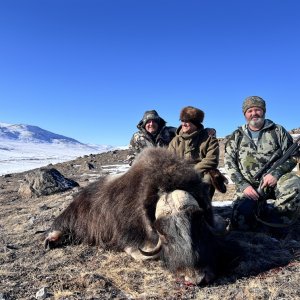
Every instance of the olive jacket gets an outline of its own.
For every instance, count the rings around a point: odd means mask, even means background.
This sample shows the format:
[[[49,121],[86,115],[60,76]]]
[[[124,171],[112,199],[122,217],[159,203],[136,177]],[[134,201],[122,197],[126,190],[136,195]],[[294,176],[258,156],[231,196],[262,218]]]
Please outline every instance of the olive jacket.
[[[187,160],[192,164],[194,164],[194,168],[200,173],[203,173],[212,169],[216,169],[218,167],[219,159],[219,146],[218,139],[214,136],[208,134],[208,130],[204,128],[201,123],[201,127],[194,132],[190,134],[184,133],[182,131],[182,126],[179,127],[176,132],[176,136],[173,138],[168,147],[170,151],[178,156]]]

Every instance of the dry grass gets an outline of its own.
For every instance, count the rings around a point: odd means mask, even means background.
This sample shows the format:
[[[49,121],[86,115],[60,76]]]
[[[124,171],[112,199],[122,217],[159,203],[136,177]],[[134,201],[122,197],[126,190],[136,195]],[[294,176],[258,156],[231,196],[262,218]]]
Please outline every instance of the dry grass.
[[[24,174],[15,174],[10,177],[0,177],[0,289],[3,299],[35,299],[36,292],[45,286],[48,292],[48,299],[186,299],[294,299],[300,299],[300,266],[299,257],[300,249],[299,226],[298,224],[285,240],[277,240],[266,234],[232,232],[233,237],[240,242],[245,251],[238,266],[219,277],[211,286],[202,287],[185,285],[180,278],[175,277],[164,269],[159,261],[135,262],[124,253],[116,253],[85,245],[69,246],[49,251],[44,251],[42,235],[34,232],[48,228],[55,217],[71,202],[74,191],[69,191],[62,194],[30,199],[21,199],[16,192]],[[71,173],[72,168],[60,166],[60,171],[66,176],[79,182],[82,187],[89,183],[76,173]],[[231,200],[234,189],[231,185],[226,195],[216,193],[215,200]],[[231,209],[224,207],[219,213],[226,214]]]

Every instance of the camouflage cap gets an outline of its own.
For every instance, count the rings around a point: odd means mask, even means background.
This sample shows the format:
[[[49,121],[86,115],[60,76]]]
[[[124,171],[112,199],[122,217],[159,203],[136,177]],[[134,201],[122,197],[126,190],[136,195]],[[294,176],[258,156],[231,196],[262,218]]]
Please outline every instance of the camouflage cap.
[[[145,123],[149,120],[154,120],[159,121],[160,118],[158,114],[155,110],[149,110],[151,111],[146,111],[144,114],[142,119],[144,124],[147,124]]]
[[[257,107],[261,108],[265,113],[266,111],[266,104],[264,100],[261,97],[257,96],[249,96],[244,100],[242,108],[243,114],[245,114],[248,109],[252,107]]]
[[[158,114],[156,110],[150,110],[145,112],[141,121],[139,122],[138,127],[144,127],[146,125],[147,121],[152,120],[156,121],[158,125],[167,123],[158,115]]]

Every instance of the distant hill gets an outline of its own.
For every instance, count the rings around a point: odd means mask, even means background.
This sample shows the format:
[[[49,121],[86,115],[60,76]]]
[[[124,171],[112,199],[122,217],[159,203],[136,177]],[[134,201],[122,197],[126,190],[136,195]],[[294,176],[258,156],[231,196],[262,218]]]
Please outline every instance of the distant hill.
[[[37,126],[28,125],[22,124],[14,124],[0,123],[0,138],[12,140],[16,141],[29,142],[37,142],[56,143],[61,142],[68,143],[83,144],[78,141],[74,139],[45,130]]]
[[[36,126],[21,124],[14,124],[0,123],[0,175],[13,172],[19,172],[24,171],[38,167],[41,167],[51,163],[56,163],[71,160],[84,155],[95,154],[104,152],[118,148],[108,145],[92,145],[82,143],[72,138],[68,137],[48,131]]]

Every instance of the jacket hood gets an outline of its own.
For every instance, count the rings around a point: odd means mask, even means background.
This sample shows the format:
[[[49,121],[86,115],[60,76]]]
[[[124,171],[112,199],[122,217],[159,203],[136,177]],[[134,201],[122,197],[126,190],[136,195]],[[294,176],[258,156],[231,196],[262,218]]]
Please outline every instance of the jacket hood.
[[[160,129],[166,125],[166,121],[158,115],[158,113],[154,110],[149,110],[144,113],[143,117],[139,122],[137,125],[137,128],[141,130],[143,127],[144,129],[147,122],[147,121],[152,120],[156,121],[158,124],[158,128]]]

